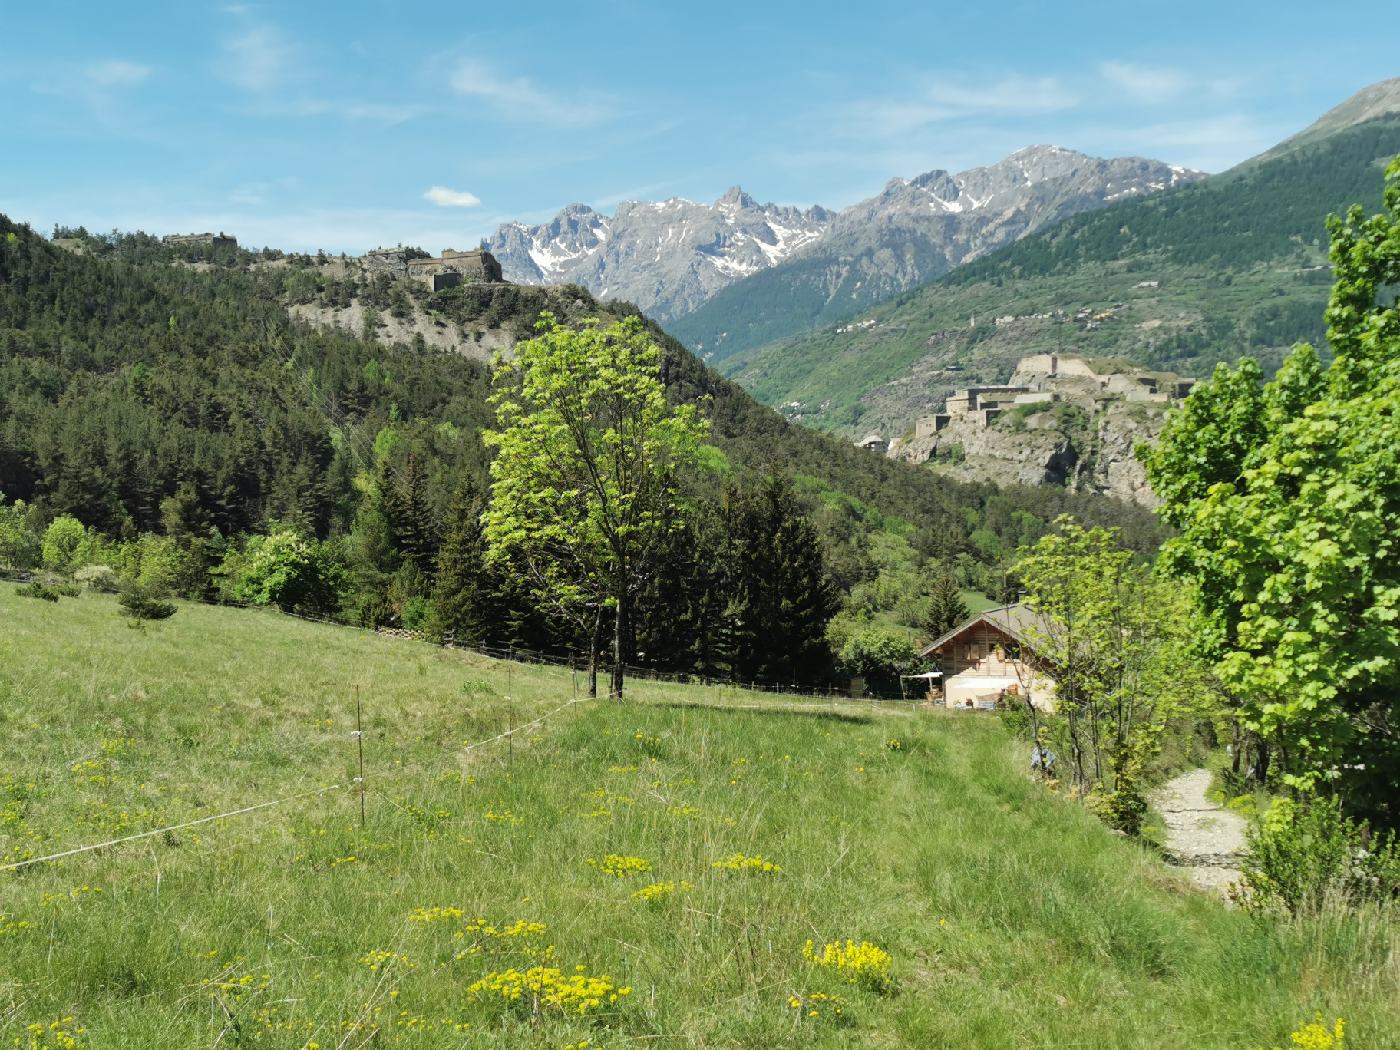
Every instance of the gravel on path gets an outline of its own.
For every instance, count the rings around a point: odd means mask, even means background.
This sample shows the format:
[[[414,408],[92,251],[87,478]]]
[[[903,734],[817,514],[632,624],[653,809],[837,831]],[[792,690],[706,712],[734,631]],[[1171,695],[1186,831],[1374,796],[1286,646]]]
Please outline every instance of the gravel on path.
[[[1166,783],[1154,795],[1154,803],[1163,816],[1166,834],[1166,851],[1169,863],[1185,868],[1192,881],[1199,886],[1222,893],[1240,878],[1239,863],[1244,851],[1246,821],[1240,816],[1209,799],[1206,793],[1211,781],[1210,771],[1203,769],[1196,769],[1181,774]]]

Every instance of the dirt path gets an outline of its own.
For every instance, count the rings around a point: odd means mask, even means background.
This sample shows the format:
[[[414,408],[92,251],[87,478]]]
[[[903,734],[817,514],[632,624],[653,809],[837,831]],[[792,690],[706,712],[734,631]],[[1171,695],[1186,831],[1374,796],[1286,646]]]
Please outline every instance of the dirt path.
[[[1208,770],[1196,769],[1179,775],[1161,787],[1154,797],[1154,803],[1164,818],[1168,859],[1170,863],[1186,868],[1192,881],[1201,887],[1222,892],[1241,876],[1237,866],[1244,847],[1245,819],[1208,799],[1206,793],[1212,777]]]

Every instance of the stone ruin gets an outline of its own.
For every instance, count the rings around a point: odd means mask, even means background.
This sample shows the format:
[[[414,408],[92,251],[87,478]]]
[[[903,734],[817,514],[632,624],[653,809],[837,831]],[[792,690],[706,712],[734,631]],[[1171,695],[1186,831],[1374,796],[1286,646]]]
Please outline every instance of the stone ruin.
[[[372,273],[385,273],[418,281],[434,292],[468,283],[499,283],[504,281],[502,268],[493,255],[483,249],[460,251],[449,248],[444,249],[439,257],[423,257],[414,249],[399,246],[394,248],[378,248],[367,253],[361,261],[365,269]]]
[[[1005,411],[1021,405],[1079,401],[1091,405],[1110,400],[1175,404],[1185,398],[1196,381],[1173,373],[1131,369],[1117,362],[1060,354],[1036,354],[1019,360],[1010,384],[960,388],[946,399],[944,412],[918,418],[915,428],[915,439],[933,436],[955,422],[986,428]]]

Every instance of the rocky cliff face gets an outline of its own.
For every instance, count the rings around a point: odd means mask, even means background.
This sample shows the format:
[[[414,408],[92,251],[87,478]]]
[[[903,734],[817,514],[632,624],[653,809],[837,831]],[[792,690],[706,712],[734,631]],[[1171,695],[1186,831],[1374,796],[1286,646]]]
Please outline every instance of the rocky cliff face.
[[[1138,444],[1155,440],[1165,422],[1166,404],[1110,401],[1091,413],[1065,410],[1067,406],[1057,405],[1026,415],[1012,414],[984,427],[969,420],[955,420],[937,434],[891,442],[889,456],[929,467],[962,480],[1025,485],[1061,485],[1076,491],[1090,491],[1152,508],[1158,502],[1133,451]]]
[[[758,202],[735,186],[711,205],[675,198],[657,203],[625,202],[609,217],[583,205],[570,205],[549,223],[533,226],[506,223],[486,244],[502,264],[506,278],[517,283],[577,283],[602,297],[631,301],[660,321],[688,312],[730,283],[782,261],[823,234],[833,215],[822,208],[799,209]]]
[[[601,297],[630,300],[661,322],[690,314],[720,292],[770,270],[773,278],[757,289],[755,308],[778,309],[795,302],[792,331],[811,325],[817,318],[801,315],[811,297],[805,286],[816,283],[818,303],[845,313],[935,277],[950,268],[1066,216],[1130,196],[1152,193],[1200,177],[1199,173],[1142,158],[1101,159],[1053,146],[1032,146],[994,165],[953,174],[938,169],[911,179],[895,178],[877,195],[836,214],[818,206],[804,209],[759,203],[736,186],[711,205],[676,198],[660,202],[625,202],[610,217],[582,204],[569,205],[547,224],[503,224],[485,245],[502,264],[507,280],[519,283],[579,283]],[[684,337],[709,352],[729,352],[729,343],[707,329]],[[716,317],[721,332],[740,331],[743,318]],[[805,285],[800,300],[782,292],[784,281]]]

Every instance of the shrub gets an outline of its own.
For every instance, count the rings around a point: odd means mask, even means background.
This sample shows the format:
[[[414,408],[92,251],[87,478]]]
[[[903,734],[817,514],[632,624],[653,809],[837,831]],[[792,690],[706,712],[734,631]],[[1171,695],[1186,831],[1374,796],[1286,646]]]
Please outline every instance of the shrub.
[[[148,588],[134,584],[123,589],[118,603],[127,614],[138,620],[160,620],[168,618],[176,612],[176,606],[172,603],[164,600]]]
[[[59,599],[59,593],[55,588],[49,587],[37,581],[32,582],[16,588],[16,595],[35,598],[42,600],[56,603]]]
[[[1278,799],[1263,820],[1249,829],[1242,878],[1247,904],[1257,910],[1278,910],[1295,914],[1328,901],[1355,903],[1370,899],[1385,899],[1400,893],[1400,843],[1392,833],[1378,832],[1372,836],[1369,826],[1344,816],[1338,800],[1307,795],[1299,800]]]
[[[257,604],[273,604],[286,613],[296,609],[312,612],[334,612],[338,603],[339,569],[326,546],[306,539],[293,530],[281,529],[267,536],[252,536],[241,556],[231,551],[220,572],[233,580],[235,594],[239,599]]]
[[[82,567],[75,573],[75,580],[95,593],[117,593],[120,588],[120,582],[117,574],[113,568],[107,565],[95,564]]]
[[[87,537],[86,529],[78,520],[70,515],[63,515],[54,519],[45,530],[42,542],[42,558],[44,566],[55,571],[65,573],[71,572],[80,547]]]

